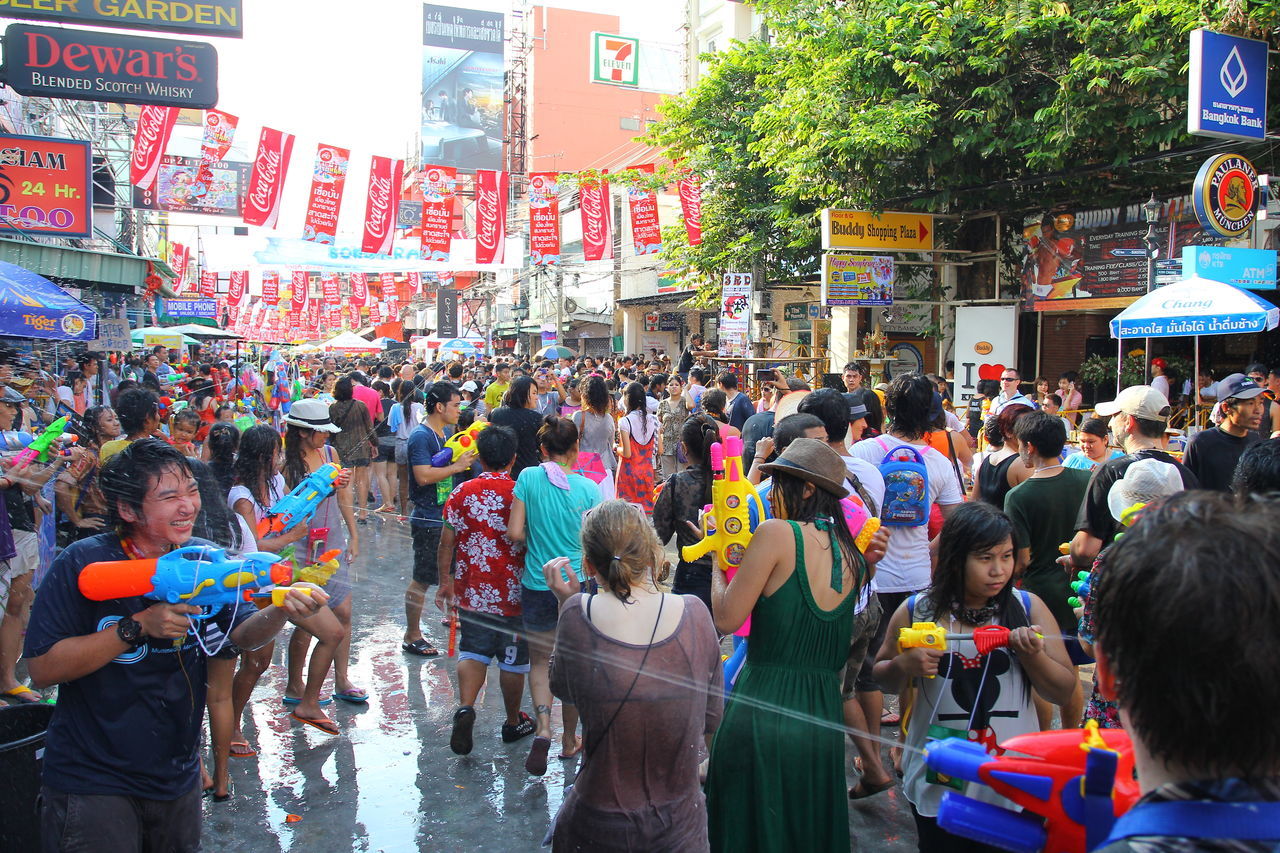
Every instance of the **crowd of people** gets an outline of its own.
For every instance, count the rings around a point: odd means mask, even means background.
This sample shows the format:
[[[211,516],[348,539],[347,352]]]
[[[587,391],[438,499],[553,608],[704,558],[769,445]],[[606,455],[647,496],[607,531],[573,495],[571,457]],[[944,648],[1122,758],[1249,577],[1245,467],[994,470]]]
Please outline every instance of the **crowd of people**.
[[[527,740],[526,772],[543,776],[558,736],[558,758],[579,760],[577,779],[547,834],[554,850],[850,850],[849,805],[901,785],[923,852],[996,849],[949,833],[937,824],[943,792],[964,787],[925,766],[926,743],[960,737],[999,755],[1009,737],[1091,721],[1132,735],[1148,821],[1108,842],[1107,851],[1264,850],[1277,839],[1162,821],[1154,804],[1191,800],[1272,808],[1280,796],[1280,757],[1269,716],[1280,696],[1271,644],[1280,604],[1280,443],[1273,371],[1256,364],[1213,385],[1213,426],[1184,437],[1172,428],[1167,383],[1133,386],[1086,411],[1076,377],[1064,374],[1055,393],[1009,368],[960,405],[945,378],[908,373],[882,384],[856,360],[820,387],[780,369],[756,376],[757,395],[695,335],[675,366],[661,356],[425,361],[273,355],[260,367],[210,354],[181,361],[163,348],[118,362],[86,354],[58,366],[0,352],[0,431],[36,433],[65,415],[70,435],[42,461],[4,459],[0,482],[7,512],[0,520],[0,697],[11,703],[41,702],[58,686],[46,747],[40,819],[46,848],[199,850],[201,799],[230,800],[229,760],[257,755],[241,724],[250,702],[282,701],[294,724],[342,738],[328,705],[372,698],[350,675],[352,624],[362,592],[351,570],[377,530],[405,529],[413,545],[401,653],[418,658],[441,655],[422,626],[441,619],[457,628],[457,700],[447,741],[454,754],[471,754],[489,666],[496,663],[504,716],[490,721],[506,744]],[[233,560],[265,554],[293,567],[293,581],[200,619],[201,607],[129,594],[95,600],[79,581],[90,564],[156,560],[191,544]],[[753,535],[731,577],[718,550],[691,560],[682,551],[702,540],[716,480],[713,446],[740,439],[753,501]],[[340,473],[304,523],[281,527],[272,509],[294,489],[335,468]],[[285,689],[270,701],[256,688],[288,623]],[[899,646],[899,631],[925,621],[961,638],[944,649]],[[979,650],[974,630],[1007,627],[1007,646]],[[746,634],[745,665],[728,676],[721,659]],[[1084,600],[1071,604],[1076,576],[1090,578]],[[1079,667],[1095,663],[1092,690],[1083,689]],[[859,775],[846,779],[846,735]],[[880,530],[858,539],[867,517],[880,518]]]

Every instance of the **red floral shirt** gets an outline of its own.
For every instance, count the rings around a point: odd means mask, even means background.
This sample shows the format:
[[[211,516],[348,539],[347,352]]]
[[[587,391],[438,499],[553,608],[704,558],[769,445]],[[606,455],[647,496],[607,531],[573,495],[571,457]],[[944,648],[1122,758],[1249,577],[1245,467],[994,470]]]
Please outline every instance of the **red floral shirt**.
[[[455,587],[459,607],[466,610],[503,616],[518,616],[521,612],[521,578],[524,568],[524,547],[507,539],[506,532],[514,496],[515,481],[506,473],[487,472],[458,486],[450,495],[444,507],[444,520],[456,535],[456,572]]]

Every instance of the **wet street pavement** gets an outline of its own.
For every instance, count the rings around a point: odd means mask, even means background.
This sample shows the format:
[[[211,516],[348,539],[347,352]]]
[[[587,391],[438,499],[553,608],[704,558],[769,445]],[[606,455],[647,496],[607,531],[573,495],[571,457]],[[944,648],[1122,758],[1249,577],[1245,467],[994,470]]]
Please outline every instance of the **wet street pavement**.
[[[351,678],[372,695],[367,706],[336,701],[325,709],[344,731],[334,738],[292,721],[280,700],[284,681],[283,642],[276,643],[276,664],[264,674],[246,713],[244,733],[258,756],[230,759],[234,796],[228,803],[205,804],[204,849],[219,851],[300,851],[324,853],[347,851],[536,851],[576,771],[577,761],[558,761],[559,703],[555,705],[556,738],[547,775],[532,778],[523,767],[531,739],[506,746],[498,735],[503,716],[495,666],[476,706],[475,747],[469,756],[457,756],[447,746],[455,700],[454,661],[446,657],[425,659],[408,656],[399,649],[403,627],[403,593],[412,565],[411,541],[406,525],[377,518],[361,528],[361,557],[353,568],[354,606]],[[915,834],[907,805],[898,788],[850,805],[850,825],[854,851],[914,851]],[[448,637],[439,613],[429,601],[424,614],[424,633],[443,651]],[[846,750],[850,783],[856,780],[852,745]],[[524,708],[531,709],[526,689]]]

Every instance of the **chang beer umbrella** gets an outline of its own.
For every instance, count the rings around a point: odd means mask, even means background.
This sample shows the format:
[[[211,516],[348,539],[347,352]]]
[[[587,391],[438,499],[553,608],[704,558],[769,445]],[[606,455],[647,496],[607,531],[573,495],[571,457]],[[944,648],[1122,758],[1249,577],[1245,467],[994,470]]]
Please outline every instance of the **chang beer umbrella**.
[[[51,281],[27,269],[5,262],[0,262],[0,335],[70,341],[91,341],[97,338],[97,314],[93,309],[68,294]]]
[[[1195,376],[1199,373],[1199,338],[1204,335],[1256,333],[1273,329],[1280,325],[1280,309],[1254,293],[1225,283],[1195,276],[1158,288],[1141,297],[1114,318],[1110,324],[1111,336],[1119,341],[1136,338],[1195,337]]]

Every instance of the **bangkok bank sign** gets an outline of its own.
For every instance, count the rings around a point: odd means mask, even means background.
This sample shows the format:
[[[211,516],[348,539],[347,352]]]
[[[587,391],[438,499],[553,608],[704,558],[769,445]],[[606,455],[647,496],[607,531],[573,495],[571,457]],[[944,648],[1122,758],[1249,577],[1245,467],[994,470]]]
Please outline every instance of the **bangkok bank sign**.
[[[206,109],[218,104],[218,60],[215,48],[207,43],[15,24],[6,29],[4,39],[4,82],[19,93],[26,95],[121,103]]]

